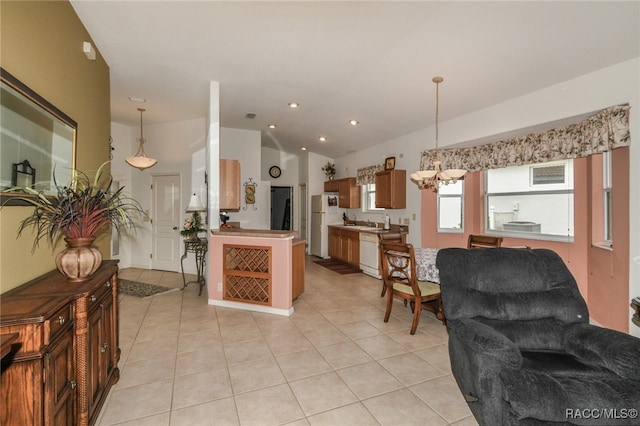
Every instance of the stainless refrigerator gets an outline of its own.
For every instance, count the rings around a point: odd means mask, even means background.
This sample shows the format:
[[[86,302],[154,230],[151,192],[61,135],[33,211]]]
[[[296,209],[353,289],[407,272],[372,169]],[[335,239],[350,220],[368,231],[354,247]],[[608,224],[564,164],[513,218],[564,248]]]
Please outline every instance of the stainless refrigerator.
[[[335,194],[323,194],[319,195],[315,195],[311,197],[311,225],[310,240],[311,254],[325,259],[329,258],[328,253],[328,225],[333,224],[341,224],[343,222],[338,209],[338,196]]]

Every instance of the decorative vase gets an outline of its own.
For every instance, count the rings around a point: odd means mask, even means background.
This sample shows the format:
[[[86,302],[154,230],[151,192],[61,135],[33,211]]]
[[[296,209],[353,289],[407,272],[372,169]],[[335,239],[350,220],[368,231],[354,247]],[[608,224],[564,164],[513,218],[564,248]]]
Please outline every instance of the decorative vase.
[[[334,179],[334,175],[329,175],[328,178],[329,181],[333,181]]]
[[[95,238],[91,237],[84,237],[80,238],[65,238],[68,247],[56,256],[55,262],[59,271],[71,282],[81,282],[87,280],[99,267],[102,260],[102,256],[99,250],[91,246]]]

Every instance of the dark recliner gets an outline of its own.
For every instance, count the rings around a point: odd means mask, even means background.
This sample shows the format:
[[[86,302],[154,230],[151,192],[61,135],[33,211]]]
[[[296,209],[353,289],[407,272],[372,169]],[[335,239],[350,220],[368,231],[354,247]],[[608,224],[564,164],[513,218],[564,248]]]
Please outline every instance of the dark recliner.
[[[563,424],[604,425],[638,425],[640,406],[640,339],[620,332],[590,325],[587,307],[570,272],[557,254],[547,249],[528,250],[501,248],[466,250],[455,247],[438,251],[436,264],[439,270],[443,304],[449,332],[449,351],[453,374],[476,419],[481,426]]]

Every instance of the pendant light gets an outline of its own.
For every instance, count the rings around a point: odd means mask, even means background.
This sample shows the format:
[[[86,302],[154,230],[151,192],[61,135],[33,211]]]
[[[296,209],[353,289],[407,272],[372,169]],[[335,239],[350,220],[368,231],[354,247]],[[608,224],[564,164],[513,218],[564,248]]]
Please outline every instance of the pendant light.
[[[421,170],[411,174],[412,180],[417,184],[420,189],[429,189],[437,193],[440,185],[443,184],[456,183],[459,179],[463,179],[464,175],[466,174],[466,170],[460,169],[455,169],[441,170],[441,162],[439,156],[439,84],[443,82],[443,77],[437,76],[431,80],[436,84],[436,101],[435,130],[436,138],[435,159],[433,162],[434,170]]]
[[[143,121],[142,114],[146,110],[142,108],[138,108],[138,111],[140,111],[140,132],[139,145],[138,150],[134,156],[126,157],[125,161],[133,167],[137,168],[142,171],[153,166],[157,163],[157,159],[154,159],[146,156],[143,145],[146,141],[143,136]]]

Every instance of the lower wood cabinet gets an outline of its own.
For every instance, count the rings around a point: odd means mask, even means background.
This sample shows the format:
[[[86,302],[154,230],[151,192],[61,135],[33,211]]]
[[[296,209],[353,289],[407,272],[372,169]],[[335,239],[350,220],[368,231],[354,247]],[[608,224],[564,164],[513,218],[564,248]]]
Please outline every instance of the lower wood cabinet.
[[[360,260],[359,257],[359,233],[356,231],[346,230],[333,227],[329,227],[328,240],[328,255],[332,258],[349,264],[355,267],[359,267]]]
[[[90,279],[82,283],[69,283],[56,270],[2,294],[0,305],[0,334],[18,334],[9,353],[2,360],[0,424],[4,426],[22,425],[89,425],[95,423],[109,390],[119,379],[118,361],[120,356],[118,333],[117,284],[117,261],[105,261]]]
[[[305,290],[305,262],[306,258],[305,256],[306,240],[294,240],[292,244],[292,300],[296,300]]]

